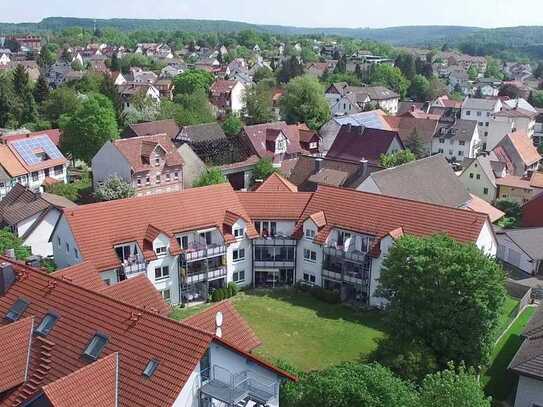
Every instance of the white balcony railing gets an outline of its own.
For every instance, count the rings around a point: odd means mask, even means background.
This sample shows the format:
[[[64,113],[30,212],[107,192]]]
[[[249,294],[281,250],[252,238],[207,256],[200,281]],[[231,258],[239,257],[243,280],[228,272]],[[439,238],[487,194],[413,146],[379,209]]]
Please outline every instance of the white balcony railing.
[[[147,266],[144,258],[140,254],[135,256],[131,256],[130,258],[123,261],[122,266],[124,272],[127,277],[146,272]]]

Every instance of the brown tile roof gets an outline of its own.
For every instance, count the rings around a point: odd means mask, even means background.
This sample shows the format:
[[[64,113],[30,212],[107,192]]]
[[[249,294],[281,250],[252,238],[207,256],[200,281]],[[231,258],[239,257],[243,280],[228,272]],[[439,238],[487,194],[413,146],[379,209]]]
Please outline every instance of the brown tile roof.
[[[319,184],[335,186],[343,186],[349,176],[348,172],[327,168],[323,168],[315,174],[311,175],[308,179],[308,181],[315,184]]]
[[[516,132],[505,136],[510,138],[511,142],[526,165],[529,166],[542,159],[537,150],[532,141],[525,133]]]
[[[53,273],[56,277],[69,281],[77,285],[90,290],[98,291],[107,287],[107,285],[103,280],[94,266],[89,261],[84,261],[84,262],[77,264],[58,270]]]
[[[7,145],[0,145],[0,164],[11,177],[14,177],[22,175],[27,174],[27,171],[23,165],[19,161],[16,155],[11,151]]]
[[[543,172],[534,172],[532,176],[530,181],[530,185],[534,188],[543,188]]]
[[[238,81],[233,80],[229,80],[219,79],[214,82],[210,88],[210,93],[213,95],[217,96],[222,94],[226,94],[231,92],[235,85]]]
[[[5,295],[0,297],[0,315],[4,315],[17,299],[23,297],[30,303],[21,318],[32,316],[39,322],[49,310],[53,310],[59,317],[55,325],[46,338],[34,337],[32,343],[30,370],[28,376],[35,384],[28,382],[9,392],[0,393],[0,405],[10,405],[17,400],[28,400],[39,394],[44,386],[70,374],[89,364],[82,354],[91,339],[97,332],[107,335],[108,339],[102,357],[119,352],[119,407],[160,407],[173,404],[194,369],[213,341],[226,347],[260,365],[271,369],[279,375],[295,380],[295,377],[244,351],[224,339],[215,338],[210,333],[111,298],[106,295],[89,290],[18,262],[11,262],[17,274],[17,279]],[[159,360],[159,367],[151,378],[145,379],[141,373],[151,358]],[[0,327],[9,326],[8,321],[1,319]],[[1,256],[0,261],[9,261]],[[40,375],[44,368],[47,374]]]
[[[298,188],[293,184],[277,172],[273,172],[257,189],[257,191],[264,192],[272,192],[276,191],[287,192],[297,192]]]
[[[223,313],[222,338],[244,350],[249,353],[254,349],[262,344],[254,332],[243,318],[237,311],[231,302],[227,300],[219,303],[195,315],[183,320],[183,323],[201,329],[215,335],[216,329],[216,324],[215,319],[218,312]]]
[[[526,189],[528,190],[532,189],[529,179],[523,177],[511,175],[506,176],[501,178],[497,178],[496,183],[497,185],[510,187]]]
[[[422,142],[427,144],[432,142],[439,121],[435,119],[407,117],[389,116],[385,116],[384,118],[393,130],[398,132],[401,139],[404,144],[415,132],[421,138]]]
[[[34,320],[32,317],[28,317],[5,326],[0,326],[0,362],[0,394],[24,383],[27,378],[30,348],[32,340],[33,324]]]
[[[318,228],[320,228],[324,227],[327,223],[325,214],[323,211],[319,211],[309,216],[313,221]]]
[[[461,242],[472,242],[476,241],[487,218],[484,214],[453,208],[387,196],[327,186],[319,186],[318,190],[312,196],[301,217],[298,227],[299,229],[303,221],[316,212],[323,211],[326,216],[327,225],[317,234],[316,239],[319,243],[324,243],[332,227],[338,227],[371,235],[381,238],[397,228],[402,227],[405,233],[418,236],[426,236],[443,233]]]
[[[125,139],[120,139],[113,141],[113,144],[128,161],[135,172],[146,171],[154,167],[154,163],[150,162],[149,158],[152,152],[156,149],[162,149],[165,153],[165,160],[168,167],[183,166],[183,161],[174,144],[171,140],[168,135],[164,134],[136,137]]]
[[[327,154],[327,157],[355,162],[358,162],[364,158],[373,163],[378,163],[381,154],[386,154],[392,143],[396,138],[402,144],[401,140],[397,132],[385,130],[366,128],[362,126],[357,126],[343,125],[337,135],[335,140]]]
[[[122,133],[122,138],[127,138],[144,136],[162,134],[166,134],[171,141],[179,134],[180,129],[175,120],[171,119],[147,122],[129,125],[127,129]]]
[[[229,183],[205,187],[194,188],[183,191],[150,196],[132,198],[80,206],[76,208],[64,210],[64,214],[77,242],[83,259],[92,262],[99,271],[110,269],[120,265],[120,261],[114,249],[114,245],[130,241],[137,241],[142,249],[145,234],[150,224],[172,236],[176,233],[214,226],[222,230],[226,210],[234,211],[244,218],[250,218]],[[256,235],[256,231],[250,224],[247,230],[248,234]],[[177,245],[176,239],[171,239],[171,245]],[[99,235],[101,239],[95,239]]]
[[[283,120],[278,122],[266,123],[248,126],[243,127],[244,133],[256,153],[260,158],[273,156],[273,153],[269,149],[266,142],[270,130],[281,130],[288,140],[287,147],[287,154],[297,154],[303,152],[300,143],[298,127],[297,125],[288,125]]]
[[[118,400],[118,385],[119,353],[113,353],[97,361],[51,383],[43,387],[44,392],[53,407],[66,407],[83,406],[104,407],[112,407],[117,406]]]
[[[159,314],[163,316],[168,316],[170,311],[170,306],[165,302],[160,293],[149,279],[145,275],[141,275],[134,277],[101,289],[101,293],[121,301]]]
[[[237,195],[242,205],[253,220],[281,219],[286,220],[298,220],[303,212],[312,195],[311,193],[295,192],[237,192]]]

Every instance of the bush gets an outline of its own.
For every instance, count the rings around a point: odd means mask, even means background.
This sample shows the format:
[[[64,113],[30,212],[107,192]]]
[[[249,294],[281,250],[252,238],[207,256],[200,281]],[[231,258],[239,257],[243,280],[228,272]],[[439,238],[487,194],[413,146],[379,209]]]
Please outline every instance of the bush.
[[[222,301],[223,298],[222,297],[223,294],[221,290],[223,289],[216,289],[212,294],[212,302],[218,302]]]
[[[312,287],[310,290],[310,294],[316,298],[324,302],[331,304],[339,304],[341,301],[340,295],[338,292],[330,290],[320,287]]]
[[[232,297],[238,294],[239,289],[236,283],[232,282],[231,281],[228,285],[229,293],[231,298]]]

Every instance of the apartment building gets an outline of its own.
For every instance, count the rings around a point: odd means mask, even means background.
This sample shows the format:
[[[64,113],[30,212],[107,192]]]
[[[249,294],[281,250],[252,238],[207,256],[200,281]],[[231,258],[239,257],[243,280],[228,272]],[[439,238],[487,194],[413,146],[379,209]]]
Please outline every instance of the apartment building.
[[[489,133],[490,122],[493,115],[501,110],[503,105],[500,99],[484,99],[467,97],[462,104],[461,111],[461,120],[467,120],[476,121],[477,123],[479,134],[481,141],[481,149],[484,151],[488,151],[487,145],[487,141]]]
[[[469,211],[358,191],[321,186],[313,193],[294,192],[285,185],[285,191],[261,192],[235,192],[227,183],[175,193],[94,204],[65,210],[52,235],[53,250],[57,266],[65,267],[85,261],[92,263],[102,278],[110,285],[144,273],[172,304],[204,302],[214,290],[233,282],[241,286],[290,286],[301,280],[339,292],[343,301],[376,306],[382,305],[384,300],[375,295],[383,259],[395,240],[404,234],[423,236],[445,233],[461,242],[474,243],[486,253],[496,255],[496,241],[487,215]]]

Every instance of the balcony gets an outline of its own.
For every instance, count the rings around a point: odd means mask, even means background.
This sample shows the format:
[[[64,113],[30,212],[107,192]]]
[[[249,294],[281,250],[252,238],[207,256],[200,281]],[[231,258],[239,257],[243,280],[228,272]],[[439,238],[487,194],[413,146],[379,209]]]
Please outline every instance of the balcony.
[[[190,244],[188,248],[184,249],[181,256],[183,261],[188,262],[193,262],[213,257],[220,256],[226,254],[226,246],[221,244],[212,244],[208,245],[195,242]]]
[[[265,237],[261,237],[253,241],[255,245],[260,246],[296,246],[297,242],[296,240],[286,236],[280,235],[274,235],[276,236]]]
[[[138,255],[136,256],[132,256],[128,259],[124,260],[122,264],[122,269],[127,278],[133,277],[141,273],[145,273],[147,269],[147,265],[142,255]]]
[[[322,273],[323,277],[336,281],[367,286],[369,282],[368,281],[371,269],[371,263],[368,257],[363,264],[352,262],[350,260],[327,254],[325,258]]]
[[[352,261],[359,263],[365,263],[368,254],[353,248],[354,245],[348,245],[342,246],[333,242],[324,246],[324,253],[328,255],[338,257],[345,258]]]
[[[203,268],[197,271],[191,272],[186,276],[186,284],[193,284],[206,281],[207,280],[212,280],[228,276],[227,275],[227,270],[226,266],[217,266],[219,267],[210,268],[208,271]]]
[[[235,374],[231,372],[227,369],[217,365],[213,365],[211,369],[207,369],[200,374],[202,379],[209,378],[204,382],[200,392],[200,398],[215,400],[231,405],[238,405],[238,403],[251,401],[257,404],[267,405],[278,399],[279,383],[260,376],[250,371],[245,371]]]

